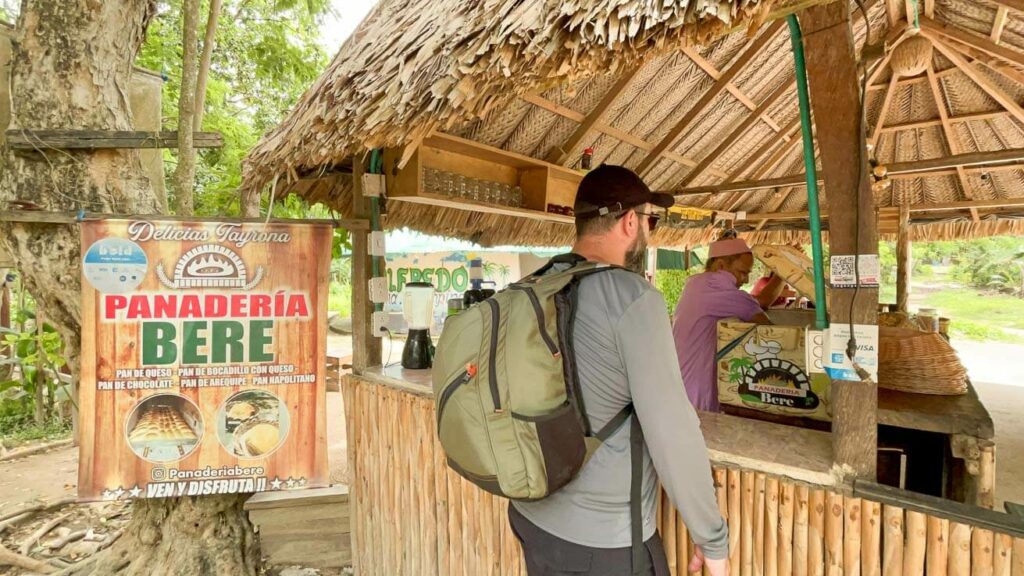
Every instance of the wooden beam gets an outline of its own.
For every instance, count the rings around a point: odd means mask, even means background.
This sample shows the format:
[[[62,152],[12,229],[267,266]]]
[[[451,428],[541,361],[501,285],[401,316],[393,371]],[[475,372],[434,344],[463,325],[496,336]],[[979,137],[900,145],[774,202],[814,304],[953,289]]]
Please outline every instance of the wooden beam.
[[[785,25],[785,21],[779,20],[771,24],[766,31],[750,44],[731,66],[727,69],[705,94],[699,99],[669,131],[663,139],[656,144],[654,148],[641,162],[635,171],[643,177],[664,151],[669,150],[682,133],[690,126],[694,119],[698,118],[713,101],[725,90],[727,85],[741,72],[750,61],[758,55],[761,51]]]
[[[655,145],[632,134],[599,121],[593,124],[592,129],[605,134],[644,151],[652,151]],[[558,115],[577,122],[583,122],[586,118],[584,114],[578,112],[534,94],[528,94],[521,97],[524,101]],[[697,162],[680,154],[670,151],[665,151],[662,156],[680,164],[690,167],[696,166]],[[725,177],[725,173],[720,171],[714,173],[720,177]]]
[[[1015,11],[1024,13],[1024,0],[989,0],[999,6],[1005,7]]]
[[[1024,111],[1018,103],[987,77],[982,74],[971,64],[967,62],[960,53],[941,40],[938,35],[929,30],[922,29],[924,34],[928,35],[938,50],[951,61],[973,81],[1008,111],[1017,119],[1024,123]]]
[[[908,77],[901,77],[897,85],[901,87],[927,83],[927,78],[925,74],[920,75]],[[958,68],[954,66],[949,68],[936,72],[937,78],[943,78],[961,72]],[[868,92],[880,91],[888,88],[888,82],[872,84],[868,86]]]
[[[935,76],[931,61],[926,71],[928,76],[931,92],[939,113],[945,138],[950,154],[957,155],[962,152],[962,147],[950,122],[947,110],[947,104]],[[963,166],[956,167],[959,182],[966,199],[973,199],[975,194],[968,177]],[[972,210],[972,215],[975,221],[980,221],[976,210]]]
[[[890,27],[896,26],[904,17],[905,7],[904,0],[886,0],[886,11]]]
[[[571,153],[583,140],[589,132],[630,84],[640,70],[641,66],[636,66],[623,73],[594,108],[590,111],[570,137],[560,146],[552,148],[545,159],[554,164],[563,165]]]
[[[995,44],[999,44],[1008,19],[1009,9],[1004,6],[1000,6],[997,11],[990,34],[990,40]],[[930,19],[933,16],[929,16]]]
[[[924,17],[921,21],[922,30],[958,41],[1015,65],[1024,67],[1024,54],[1008,47],[997,44],[989,39],[957,27],[949,26]]]
[[[749,115],[726,136],[714,150],[709,154],[681,180],[678,186],[684,186],[690,182],[702,173],[740,138],[747,132],[752,125],[758,121],[759,117],[771,108],[784,95],[795,85],[795,80],[787,82],[779,87],[762,102],[757,109]]]
[[[896,250],[897,270],[896,303],[899,311],[908,312],[909,296],[911,291],[912,249],[910,238],[909,219],[910,212],[908,204],[900,204],[899,209],[899,218]]]
[[[873,129],[872,134],[869,140],[872,146],[876,146],[878,139],[881,134],[881,130],[884,125],[886,117],[889,111],[896,91],[899,78],[895,73],[891,78],[887,89],[884,96],[882,105],[879,116]]]
[[[924,10],[926,18],[934,18],[935,12],[935,0],[924,0]]]
[[[975,64],[981,64],[1009,79],[1015,83],[1024,84],[1024,73],[1013,65],[1008,63],[1004,60],[990,55],[980,50],[954,40],[947,38],[951,47],[957,50],[966,57],[972,58]],[[955,66],[953,70],[959,70]]]
[[[1024,198],[1005,198],[1001,199],[977,200],[941,203],[909,205],[908,209],[911,214],[934,212],[952,212],[969,211],[970,209],[985,210],[1017,209],[1024,208]],[[767,211],[758,213],[747,213],[742,221],[779,220],[806,220],[809,216],[808,211],[790,212],[781,212]],[[898,207],[883,207],[879,209],[880,215],[898,218]],[[826,211],[822,211],[822,217],[827,218],[830,214]]]
[[[888,125],[882,128],[883,133],[906,131],[923,128],[942,126],[942,118],[910,122]],[[948,121],[954,124],[974,121],[989,120],[1006,116],[1010,114],[1004,110],[999,111],[968,114],[952,117],[948,117]],[[936,74],[936,81],[939,76]]]
[[[10,129],[4,134],[11,149],[44,151],[48,149],[70,150],[125,149],[157,149],[177,147],[177,131],[105,131],[83,130],[44,130]],[[219,148],[223,146],[223,136],[216,132],[195,132],[193,136],[195,148]]]
[[[718,80],[721,76],[721,72],[715,68],[713,64],[706,60],[698,51],[691,47],[687,46],[682,48],[682,52],[695,62],[694,63],[715,80]],[[753,111],[757,109],[757,104],[733,83],[731,82],[726,85],[726,90],[741,103],[750,110]],[[782,127],[766,113],[761,118],[771,129],[777,133],[782,132]]]
[[[829,222],[829,249],[831,255],[877,254],[878,246],[877,225],[874,218],[874,201],[870,183],[860,91],[861,82],[857,72],[856,49],[850,23],[850,7],[847,1],[806,9],[801,18],[805,39],[807,72],[814,117],[819,119],[816,134],[827,191],[827,209],[833,216]],[[875,480],[877,464],[877,384],[869,380],[853,382],[834,379],[832,383],[832,440],[834,469],[842,470],[842,475]],[[857,291],[832,287],[829,312],[834,326],[849,323],[864,325],[877,324],[878,289],[863,287]]]
[[[998,171],[1005,169],[1024,169],[1024,147],[991,152],[980,152],[963,154],[933,159],[887,164],[889,178],[921,177],[943,175],[948,175],[960,165],[970,172]],[[678,197],[721,194],[743,190],[754,191],[780,187],[804,185],[806,178],[804,174],[797,174],[776,178],[738,182],[686,188],[671,192]]]
[[[800,127],[800,119],[797,115],[792,121],[782,128],[780,134],[782,137],[780,146],[780,138],[774,136],[770,136],[767,141],[744,160],[743,164],[728,175],[727,182],[735,181],[738,178],[752,166],[758,166],[758,170],[762,169],[758,164],[765,155],[775,148],[786,149]],[[764,175],[755,170],[754,178]],[[764,170],[771,169],[769,167]]]
[[[352,306],[351,310],[353,333],[353,372],[359,374],[371,367],[380,365],[382,360],[381,349],[382,339],[372,333],[374,306],[369,298],[369,281],[372,276],[372,265],[373,257],[369,255],[370,231],[353,231],[351,235],[352,243]],[[353,215],[360,219],[369,219],[371,213],[370,200],[362,195],[362,177],[365,172],[364,159],[359,154],[353,160]]]

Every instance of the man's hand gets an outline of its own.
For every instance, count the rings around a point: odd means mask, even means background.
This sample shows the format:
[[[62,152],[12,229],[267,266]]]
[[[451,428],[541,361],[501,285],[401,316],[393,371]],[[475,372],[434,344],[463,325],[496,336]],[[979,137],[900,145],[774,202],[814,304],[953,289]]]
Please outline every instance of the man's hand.
[[[697,547],[694,555],[689,564],[688,569],[689,573],[700,573],[703,566],[707,567],[708,571],[711,576],[727,576],[729,572],[729,562],[727,558],[718,560],[705,558],[701,549]]]

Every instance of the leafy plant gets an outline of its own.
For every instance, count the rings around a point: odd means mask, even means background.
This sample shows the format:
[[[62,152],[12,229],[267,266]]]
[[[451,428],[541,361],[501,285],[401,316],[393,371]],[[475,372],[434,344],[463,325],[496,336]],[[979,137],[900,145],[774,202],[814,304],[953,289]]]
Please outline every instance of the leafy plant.
[[[62,353],[63,344],[60,336],[52,326],[44,323],[41,332],[34,326],[28,330],[21,331],[0,327],[3,345],[9,354],[0,360],[0,365],[10,365],[16,368],[8,379],[0,382],[0,402],[4,414],[33,412],[36,425],[43,425],[56,416],[60,403],[73,401],[68,385],[59,381],[57,375],[65,363]],[[34,312],[22,310],[18,312],[34,320]],[[44,373],[39,373],[41,367]]]
[[[701,271],[697,267],[692,267],[688,270],[657,270],[655,273],[655,284],[657,288],[662,294],[664,298],[669,316],[672,317],[677,306],[687,279],[691,276]]]

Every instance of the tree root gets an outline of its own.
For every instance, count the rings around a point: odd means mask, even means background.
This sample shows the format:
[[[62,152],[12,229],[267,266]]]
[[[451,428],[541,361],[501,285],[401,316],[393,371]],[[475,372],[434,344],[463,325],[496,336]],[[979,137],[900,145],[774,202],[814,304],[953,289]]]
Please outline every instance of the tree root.
[[[23,555],[27,555],[36,542],[55,528],[62,522],[73,514],[72,512],[67,512],[52,519],[44,524],[24,541],[20,547],[19,552]]]
[[[83,538],[88,534],[88,530],[76,530],[78,531],[71,532],[65,536],[46,544],[46,547],[52,550],[59,550],[69,543]]]
[[[50,574],[54,572],[54,568],[46,563],[12,551],[1,545],[0,546],[0,565],[8,565],[43,574]]]

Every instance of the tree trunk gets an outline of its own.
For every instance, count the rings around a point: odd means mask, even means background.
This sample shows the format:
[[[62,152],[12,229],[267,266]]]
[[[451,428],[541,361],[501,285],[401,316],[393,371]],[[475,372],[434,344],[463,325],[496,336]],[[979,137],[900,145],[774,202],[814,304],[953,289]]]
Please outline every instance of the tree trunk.
[[[132,65],[157,6],[156,0],[107,0],[101,1],[25,0],[16,32],[11,63],[12,129],[53,129],[132,130],[128,99]],[[139,501],[134,506],[132,520],[119,540],[88,565],[77,568],[76,573],[157,575],[170,574],[256,574],[259,555],[255,534],[242,508],[245,495]],[[160,212],[160,202],[141,167],[137,150],[64,151],[44,150],[21,154],[5,148],[0,156],[0,203],[18,199],[34,202],[44,209],[68,212],[80,209],[116,214],[152,214]],[[79,372],[80,331],[80,240],[78,226],[0,222],[0,240],[20,269],[24,288],[32,293],[49,321],[65,338],[67,361],[76,380]]]
[[[189,216],[193,214],[193,196],[196,156],[193,144],[193,131],[197,75],[197,24],[200,4],[199,0],[184,0],[183,5],[183,51],[182,72],[179,102],[178,135],[178,163],[173,175],[174,189],[177,196],[177,214],[181,216]]]
[[[41,311],[37,309],[35,322],[36,330],[36,353],[37,355],[35,379],[34,418],[36,425],[41,426],[46,422],[47,418],[46,405],[45,406],[46,399],[44,394],[46,382],[44,371],[44,352],[42,344],[43,327],[43,315]]]
[[[211,0],[200,62],[196,87],[196,94],[195,115],[193,126],[195,131],[201,131],[202,122],[205,110],[206,88],[215,43],[217,23],[222,7],[222,0]]]

